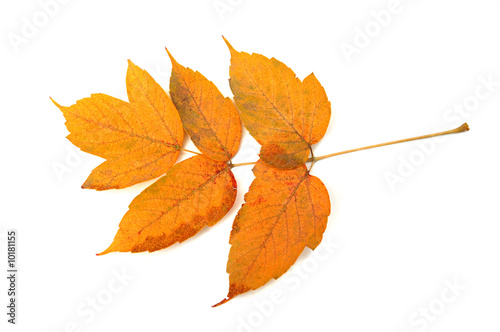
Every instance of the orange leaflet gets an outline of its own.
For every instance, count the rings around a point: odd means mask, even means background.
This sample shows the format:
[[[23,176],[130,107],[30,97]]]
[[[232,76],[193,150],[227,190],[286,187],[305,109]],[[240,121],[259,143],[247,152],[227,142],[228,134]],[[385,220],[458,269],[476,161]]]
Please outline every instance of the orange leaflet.
[[[284,64],[274,58],[270,59],[260,54],[251,54],[236,51],[224,38],[231,52],[230,83],[235,102],[241,112],[242,121],[249,132],[262,146],[260,156],[263,161],[278,168],[291,169],[305,163],[309,156],[311,149],[311,145],[317,143],[325,134],[331,115],[331,107],[325,92],[314,74],[310,74],[302,82],[296,77],[294,72]]]
[[[220,305],[242,293],[259,288],[273,278],[277,279],[295,262],[306,246],[314,250],[320,243],[327,224],[327,219],[330,213],[330,202],[328,193],[323,183],[316,177],[310,175],[305,165],[292,170],[280,170],[266,165],[263,161],[259,161],[253,169],[256,178],[251,185],[249,191],[245,196],[245,203],[241,208],[234,222],[230,238],[231,247],[227,266],[230,286],[227,298],[215,306]]]
[[[100,190],[124,188],[134,184],[155,178],[165,173],[176,161],[183,142],[183,129],[181,121],[175,106],[165,92],[148,73],[129,61],[126,81],[129,103],[104,94],[94,94],[89,98],[82,99],[70,107],[64,107],[54,102],[63,113],[66,120],[66,125],[70,133],[68,139],[84,151],[107,159],[102,164],[95,168],[81,187]]]
[[[167,50],[169,56],[172,62],[172,73],[170,81],[170,95],[179,112],[183,124],[198,149],[207,156],[215,160],[228,161],[235,155],[238,150],[241,137],[241,124],[239,114],[233,102],[228,98],[224,98],[215,85],[201,74],[179,64]]]
[[[227,164],[209,159],[202,154],[185,160],[171,168],[166,175],[147,188],[132,201],[127,212],[120,223],[118,231],[111,245],[100,255],[115,251],[128,252],[156,251],[185,240],[194,235],[205,226],[212,226],[226,215],[233,205],[236,197],[236,183],[233,175]]]

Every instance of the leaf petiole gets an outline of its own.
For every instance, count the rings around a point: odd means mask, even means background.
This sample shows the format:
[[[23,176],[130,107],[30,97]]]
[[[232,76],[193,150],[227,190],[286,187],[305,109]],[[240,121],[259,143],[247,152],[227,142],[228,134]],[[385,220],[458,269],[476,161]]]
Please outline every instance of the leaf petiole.
[[[257,163],[255,162],[245,162],[247,163],[243,163],[233,164],[232,167],[238,167],[243,166],[254,165]]]
[[[468,131],[469,127],[467,123],[465,123],[460,126],[454,129],[437,133],[419,136],[405,139],[388,142],[364,147],[355,149],[348,150],[317,157],[312,157],[307,160],[308,162],[312,162],[313,164],[318,161],[336,156],[354,152],[385,146],[418,140],[423,139],[446,135],[451,134],[459,133]],[[233,164],[233,167],[252,165],[257,162],[246,162],[248,163]]]
[[[179,148],[179,150],[190,153],[198,155],[201,155],[201,153],[197,152],[182,148]]]

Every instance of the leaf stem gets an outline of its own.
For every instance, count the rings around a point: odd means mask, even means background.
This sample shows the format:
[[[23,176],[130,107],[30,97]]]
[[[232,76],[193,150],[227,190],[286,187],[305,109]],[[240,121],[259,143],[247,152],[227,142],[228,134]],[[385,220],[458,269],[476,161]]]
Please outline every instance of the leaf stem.
[[[197,152],[182,148],[179,148],[179,150],[190,153],[194,154],[201,155],[201,153]]]
[[[317,161],[344,154],[380,147],[385,146],[417,140],[429,138],[451,134],[463,132],[468,131],[469,127],[467,123],[461,124],[461,126],[451,130],[420,136],[399,140],[373,145],[368,146],[360,148],[334,153],[314,158],[316,162]],[[313,161],[312,158],[309,158],[308,161]]]
[[[233,164],[232,167],[237,167],[242,166],[253,165],[257,163],[255,162],[245,162],[247,163],[243,163]]]
[[[336,156],[359,151],[385,146],[412,141],[429,138],[451,134],[459,133],[468,131],[469,127],[467,123],[465,123],[460,126],[454,129],[437,133],[425,135],[393,141],[364,147],[360,148],[343,151],[317,157],[312,157],[307,160],[307,162],[312,162],[313,164],[318,161]],[[256,164],[256,162],[246,162],[248,163],[233,164],[233,167],[252,165]]]

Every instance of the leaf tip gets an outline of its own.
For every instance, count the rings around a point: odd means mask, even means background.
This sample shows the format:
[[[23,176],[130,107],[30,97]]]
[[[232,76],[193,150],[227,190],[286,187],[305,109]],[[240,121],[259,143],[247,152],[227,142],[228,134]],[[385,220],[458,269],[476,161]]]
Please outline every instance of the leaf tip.
[[[222,37],[224,41],[228,47],[231,53],[236,52],[236,51],[226,38],[222,35]]]
[[[62,106],[56,102],[53,98],[49,96],[50,100],[59,108],[60,108],[61,110]]]
[[[120,185],[114,184],[104,183],[97,177],[100,175],[96,175],[94,171],[93,171],[86,180],[81,186],[82,189],[92,189],[98,191],[102,191],[112,189],[120,189],[125,187]]]
[[[227,297],[223,299],[223,300],[216,304],[212,305],[212,309],[213,308],[223,305],[221,304],[224,304],[231,300],[232,299]]]
[[[81,189],[88,189],[103,190],[99,188],[94,185],[87,179],[87,181],[81,185]]]
[[[246,292],[250,290],[251,288],[244,285],[239,285],[232,283],[230,283],[229,291],[227,295],[223,300],[216,304],[211,307],[217,307],[224,304],[228,302],[234,298],[238,295]]]
[[[174,65],[178,64],[174,57],[173,56],[167,48],[165,46],[165,49],[172,63],[172,65]]]
[[[168,48],[165,47],[165,51],[167,51],[168,56],[173,63],[175,61],[174,57],[170,51],[169,52]]]
[[[96,256],[103,256],[113,252],[119,251],[121,250],[117,250],[117,248],[113,245],[115,245],[115,241],[113,241],[105,250],[101,252],[96,254]]]
[[[139,67],[133,63],[130,59],[127,59],[128,66],[129,70],[131,69],[135,69]]]
[[[104,251],[96,254],[96,256],[99,256],[97,257],[105,255],[111,252],[109,249],[109,248],[105,250]]]

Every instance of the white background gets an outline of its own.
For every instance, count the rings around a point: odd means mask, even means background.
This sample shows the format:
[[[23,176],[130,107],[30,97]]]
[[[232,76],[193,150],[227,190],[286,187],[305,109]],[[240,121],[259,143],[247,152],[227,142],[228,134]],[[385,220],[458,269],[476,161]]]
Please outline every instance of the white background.
[[[40,1],[2,1],[0,6],[1,38],[0,141],[1,165],[0,231],[2,270],[6,271],[6,229],[18,229],[19,296],[18,325],[6,324],[7,281],[3,276],[0,283],[1,331],[71,331],[73,324],[82,331],[387,331],[499,331],[500,268],[499,158],[500,86],[471,110],[456,114],[452,107],[475,100],[476,89],[486,94],[479,77],[500,83],[500,2],[493,0],[459,1],[403,0],[388,24],[382,28],[370,13],[388,9],[390,1],[304,1],[220,0],[231,9],[221,14],[214,8],[215,0],[179,1],[66,1],[45,21]],[[110,244],[130,201],[153,181],[118,191],[98,192],[79,188],[93,168],[103,160],[81,152],[69,143],[62,113],[50,102],[49,95],[65,106],[96,92],[126,99],[125,80],[128,59],[145,69],[167,90],[171,64],[163,47],[168,47],[179,62],[203,73],[227,96],[232,96],[228,83],[229,53],[220,35],[224,34],[237,50],[260,53],[284,61],[301,79],[313,71],[331,99],[333,114],[327,136],[314,148],[317,155],[453,128],[467,120],[472,131],[448,137],[443,143],[428,141],[425,147],[410,143],[341,156],[318,163],[312,171],[326,184],[332,199],[332,213],[318,259],[307,249],[292,269],[280,279],[239,297],[220,307],[210,308],[227,295],[228,277],[225,271],[232,221],[253,178],[250,167],[235,168],[239,188],[238,199],[230,214],[216,225],[181,244],[152,254],[118,253],[95,257]],[[340,46],[353,43],[365,26],[371,29],[372,37],[348,60]],[[247,135],[235,162],[256,161],[258,146]],[[108,288],[121,286],[113,273],[122,273],[134,277],[112,295]],[[392,188],[386,179],[388,172],[402,177]],[[97,310],[87,306],[92,297],[106,303]],[[64,164],[70,169],[59,177],[53,168]],[[27,34],[25,25],[35,21],[41,27]],[[280,303],[271,303],[273,293],[283,294]],[[449,290],[449,282],[461,284],[459,291]],[[25,38],[22,44],[15,46],[10,39]]]

